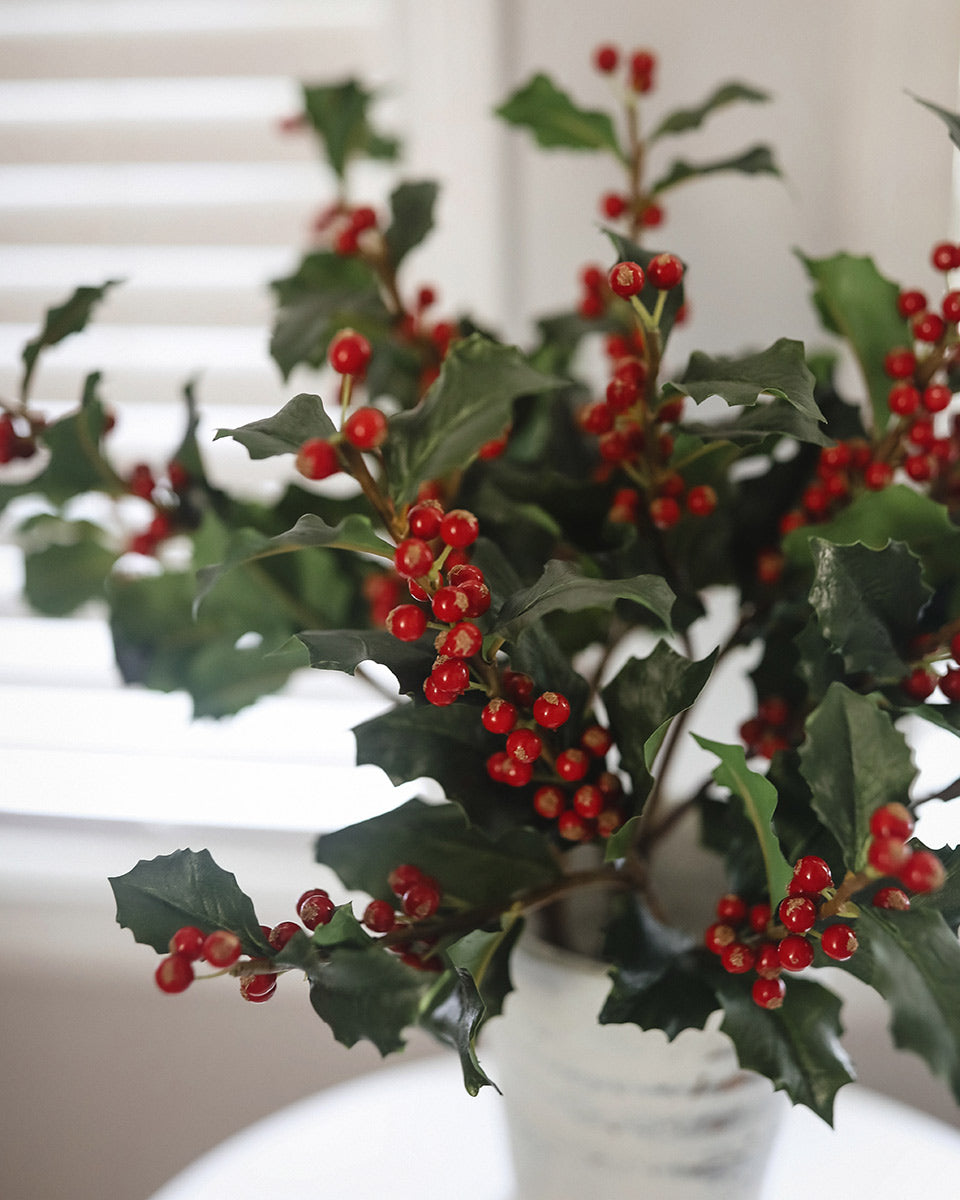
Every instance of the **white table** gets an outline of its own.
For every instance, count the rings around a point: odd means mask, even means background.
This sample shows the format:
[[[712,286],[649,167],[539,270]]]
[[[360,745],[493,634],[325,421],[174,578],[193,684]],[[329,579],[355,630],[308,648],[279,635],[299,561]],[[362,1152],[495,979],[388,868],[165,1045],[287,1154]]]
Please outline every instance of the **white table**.
[[[488,1087],[474,1100],[463,1091],[456,1060],[445,1056],[401,1065],[328,1089],[275,1113],[222,1143],[167,1183],[151,1200],[315,1200],[511,1200],[512,1187],[500,1098]],[[960,1194],[960,1131],[853,1084],[838,1096],[835,1131],[803,1108],[791,1109],[774,1151],[765,1198],[769,1200],[807,1200],[815,1194],[853,1200],[915,1200],[922,1195],[950,1197]]]

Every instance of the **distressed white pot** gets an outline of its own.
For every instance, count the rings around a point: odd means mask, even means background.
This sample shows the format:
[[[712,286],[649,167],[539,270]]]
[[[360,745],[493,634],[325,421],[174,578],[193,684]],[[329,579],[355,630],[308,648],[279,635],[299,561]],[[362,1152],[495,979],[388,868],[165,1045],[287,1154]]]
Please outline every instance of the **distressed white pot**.
[[[489,1023],[484,1049],[491,1061],[491,1074],[503,1090],[517,1182],[515,1200],[582,1200],[586,1197],[662,1200],[751,1200],[761,1194],[767,1161],[786,1103],[765,1078],[739,1068],[730,1040],[716,1029],[682,1031],[671,1043],[661,1031],[643,1031],[634,1025],[598,1025],[596,1017],[611,986],[604,965],[561,951],[533,938],[524,938],[512,958],[513,991],[507,998],[503,1017]]]

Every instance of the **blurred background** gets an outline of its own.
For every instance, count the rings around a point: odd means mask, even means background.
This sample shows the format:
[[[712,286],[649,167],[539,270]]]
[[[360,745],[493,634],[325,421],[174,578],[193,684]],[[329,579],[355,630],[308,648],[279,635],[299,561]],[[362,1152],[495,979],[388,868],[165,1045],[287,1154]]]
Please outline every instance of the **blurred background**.
[[[810,254],[871,253],[884,273],[908,286],[933,287],[929,246],[959,236],[957,163],[943,128],[909,93],[958,109],[960,9],[955,0],[805,0],[687,0],[681,5],[646,0],[15,0],[0,0],[0,395],[15,391],[20,351],[47,307],[83,285],[121,277],[91,330],[50,353],[35,386],[36,405],[53,414],[76,401],[84,374],[101,369],[105,399],[119,412],[114,448],[125,465],[165,453],[180,440],[182,384],[195,377],[206,432],[271,413],[299,390],[324,391],[324,378],[299,371],[285,383],[269,359],[270,279],[289,273],[309,241],[313,216],[333,196],[333,178],[316,163],[309,136],[282,130],[298,109],[298,81],[333,82],[355,74],[382,88],[381,124],[405,141],[404,166],[359,165],[352,179],[356,200],[380,205],[400,177],[440,179],[439,230],[406,264],[406,286],[435,285],[444,312],[465,312],[522,343],[530,316],[571,305],[582,265],[607,259],[597,199],[617,183],[612,167],[591,156],[541,152],[491,118],[492,106],[542,68],[588,108],[609,104],[608,86],[589,63],[598,42],[652,48],[661,60],[652,110],[694,103],[732,77],[771,91],[772,104],[730,107],[684,141],[683,154],[706,161],[763,140],[774,145],[786,179],[720,176],[672,194],[657,244],[687,260],[692,319],[673,345],[678,366],[693,346],[729,354],[786,335],[821,344],[795,247]],[[231,721],[192,723],[185,697],[119,691],[107,633],[94,611],[59,622],[32,617],[20,604],[17,552],[0,542],[0,925],[5,965],[0,981],[0,1159],[10,1200],[142,1200],[199,1153],[276,1107],[381,1063],[372,1047],[338,1047],[291,980],[267,1006],[244,1005],[226,984],[163,997],[151,980],[156,957],[116,928],[107,877],[173,848],[207,846],[254,898],[264,921],[289,919],[298,894],[325,881],[310,861],[313,834],[381,811],[398,799],[372,768],[352,771],[350,728],[377,703],[339,681],[308,677]],[[849,1043],[865,1082],[960,1125],[952,1099],[918,1062],[890,1051],[882,1009],[860,994],[848,1013]],[[245,471],[245,452],[222,441],[210,449],[211,475],[228,483]],[[713,736],[732,739],[746,696],[730,696]],[[414,1038],[411,1053],[433,1052]]]

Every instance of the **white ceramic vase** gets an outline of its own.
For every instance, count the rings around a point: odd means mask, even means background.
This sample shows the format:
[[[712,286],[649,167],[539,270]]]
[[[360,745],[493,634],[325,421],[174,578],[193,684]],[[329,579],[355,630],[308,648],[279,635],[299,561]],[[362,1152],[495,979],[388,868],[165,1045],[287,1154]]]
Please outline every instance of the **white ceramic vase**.
[[[513,992],[507,997],[503,1017],[490,1022],[483,1049],[504,1095],[517,1183],[514,1200],[579,1200],[611,1197],[617,1200],[750,1200],[761,1195],[768,1157],[787,1103],[765,1078],[740,1069],[729,1038],[714,1029],[684,1031],[670,1043],[661,1031],[643,1031],[634,1025],[601,1025],[595,1020],[611,984],[603,965],[558,949],[526,936],[512,957]]]

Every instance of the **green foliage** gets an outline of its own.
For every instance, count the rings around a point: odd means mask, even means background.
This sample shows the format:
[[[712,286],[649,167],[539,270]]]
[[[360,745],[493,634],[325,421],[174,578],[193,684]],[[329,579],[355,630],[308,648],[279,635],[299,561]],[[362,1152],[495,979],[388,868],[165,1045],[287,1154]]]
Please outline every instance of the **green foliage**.
[[[89,522],[66,522],[54,517],[48,517],[41,522],[50,541],[35,552],[26,551],[24,560],[25,574],[24,593],[29,603],[36,611],[49,616],[67,616],[87,602],[104,599],[105,581],[117,557],[116,552],[103,544],[101,529]]]
[[[214,438],[230,437],[245,447],[252,459],[263,459],[285,453],[296,454],[304,441],[313,438],[328,438],[336,432],[336,427],[326,412],[320,397],[312,394],[301,393],[294,397],[275,415],[248,423],[240,427],[230,429],[220,428]]]
[[[665,136],[680,134],[698,129],[710,115],[736,102],[760,103],[769,101],[771,97],[768,93],[740,82],[733,81],[718,86],[702,103],[694,107],[675,110],[666,116],[656,125],[647,138],[649,145]]]
[[[951,141],[960,150],[960,114],[943,108],[927,100],[914,96],[915,100],[939,117],[946,125]]]
[[[70,335],[82,331],[88,323],[94,310],[112,288],[119,285],[120,280],[110,280],[99,286],[79,286],[64,303],[47,310],[41,331],[23,347],[22,356],[24,367],[20,388],[20,395],[25,398],[28,394],[36,366],[43,350],[58,343]]]
[[[369,121],[368,110],[376,94],[365,89],[353,79],[340,84],[305,86],[302,90],[304,110],[314,130],[323,143],[326,159],[337,175],[343,180],[351,160],[357,156],[383,160],[395,160],[399,151],[399,143],[396,139],[377,133]]]
[[[392,221],[385,233],[385,239],[392,266],[395,270],[409,252],[422,242],[432,229],[434,221],[433,213],[439,189],[437,184],[431,181],[402,184],[395,189],[390,198]]]
[[[475,1097],[483,1086],[491,1086],[500,1091],[479,1065],[475,1047],[475,1038],[485,1014],[484,1004],[470,972],[463,968],[458,968],[444,976],[444,986],[420,1022],[439,1040],[453,1047],[459,1053],[466,1091]]]
[[[496,109],[497,114],[510,123],[529,130],[541,147],[577,150],[606,150],[624,159],[612,121],[607,113],[580,108],[544,74],[538,74]]]
[[[766,174],[776,176],[781,174],[769,146],[755,145],[747,150],[734,155],[702,163],[694,163],[680,159],[673,162],[666,172],[651,184],[651,192],[656,195],[661,194],[682,183],[718,173],[733,172],[749,175]]]

